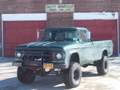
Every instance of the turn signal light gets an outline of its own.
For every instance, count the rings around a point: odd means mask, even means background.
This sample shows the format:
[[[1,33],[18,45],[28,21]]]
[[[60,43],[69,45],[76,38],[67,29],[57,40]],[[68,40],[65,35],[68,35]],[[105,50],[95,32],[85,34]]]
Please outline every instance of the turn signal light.
[[[52,53],[52,57],[54,60],[55,56],[55,53]]]

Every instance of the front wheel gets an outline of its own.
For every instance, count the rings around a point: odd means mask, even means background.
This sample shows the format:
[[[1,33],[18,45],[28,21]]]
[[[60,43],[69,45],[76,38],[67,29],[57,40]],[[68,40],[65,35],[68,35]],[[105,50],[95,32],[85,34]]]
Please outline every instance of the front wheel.
[[[104,75],[108,73],[108,60],[107,56],[103,56],[101,60],[99,61],[97,61],[97,65],[96,68],[97,66],[97,71],[99,75]]]
[[[33,70],[28,69],[24,69],[20,67],[18,67],[17,72],[17,76],[19,81],[25,84],[28,84],[33,82],[36,76],[36,75]]]
[[[64,73],[63,80],[67,88],[72,88],[77,87],[80,83],[82,75],[81,68],[79,64],[75,62],[72,62],[70,65],[70,67],[68,69],[64,70]]]

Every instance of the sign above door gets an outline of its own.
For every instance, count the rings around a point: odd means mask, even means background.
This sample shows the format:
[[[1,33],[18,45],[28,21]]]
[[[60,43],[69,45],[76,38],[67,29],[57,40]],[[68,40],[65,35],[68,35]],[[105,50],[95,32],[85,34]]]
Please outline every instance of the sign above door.
[[[45,7],[46,12],[74,12],[75,8],[74,4],[47,4]]]

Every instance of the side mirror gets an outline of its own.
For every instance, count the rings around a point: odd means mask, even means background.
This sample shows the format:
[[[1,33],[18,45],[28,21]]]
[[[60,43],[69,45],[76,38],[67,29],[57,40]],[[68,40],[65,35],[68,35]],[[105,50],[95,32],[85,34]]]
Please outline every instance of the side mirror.
[[[38,30],[37,31],[37,41],[39,41],[39,36],[40,34]]]
[[[42,34],[44,30],[37,30],[37,40],[38,42],[41,38],[41,34]]]
[[[90,31],[86,32],[86,38],[90,40],[90,32],[88,32]]]

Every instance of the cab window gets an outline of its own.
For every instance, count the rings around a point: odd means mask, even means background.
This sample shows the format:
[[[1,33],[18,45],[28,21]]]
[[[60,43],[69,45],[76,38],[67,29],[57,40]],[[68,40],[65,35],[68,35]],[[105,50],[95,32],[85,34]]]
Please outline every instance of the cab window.
[[[86,31],[85,30],[81,30],[80,33],[80,41],[83,42],[88,42],[91,41],[87,38]]]

